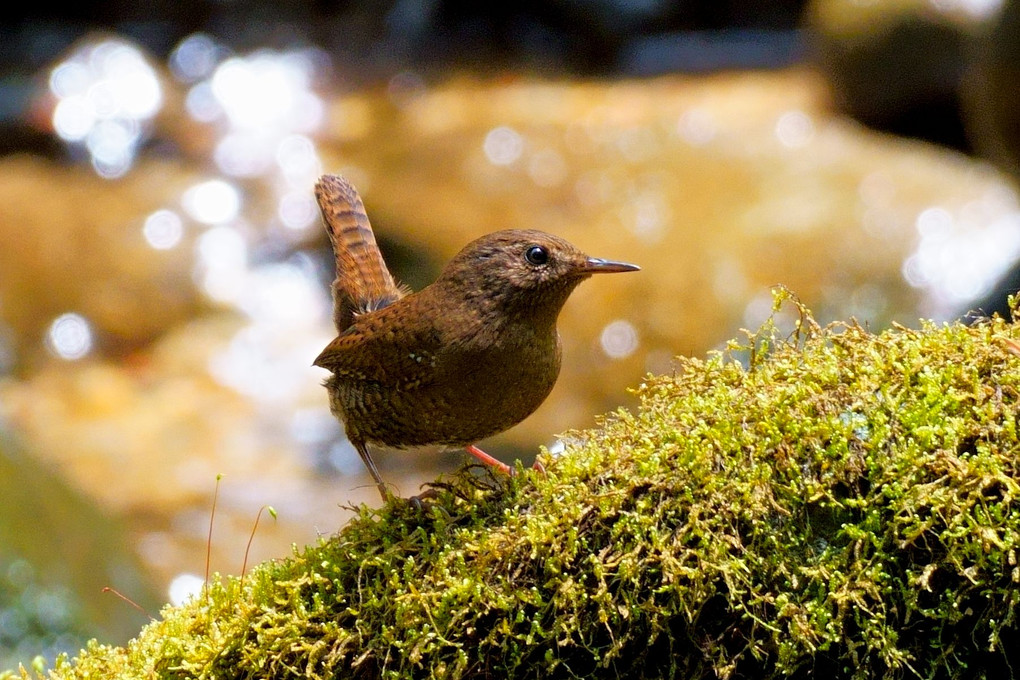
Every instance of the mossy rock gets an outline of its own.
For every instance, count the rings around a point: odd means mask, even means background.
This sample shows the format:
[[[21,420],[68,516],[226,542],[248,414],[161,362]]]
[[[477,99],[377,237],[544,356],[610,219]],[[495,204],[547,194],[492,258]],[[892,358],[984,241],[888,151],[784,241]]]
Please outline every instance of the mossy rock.
[[[1016,609],[1020,594],[1016,548],[1020,531],[1017,416],[1020,393],[1020,331],[1006,321],[893,329],[876,335],[853,323],[820,329],[801,308],[795,332],[787,338],[768,328],[705,360],[683,359],[672,376],[651,377],[639,389],[640,409],[612,414],[599,429],[575,434],[563,455],[546,461],[547,474],[523,473],[508,481],[465,472],[452,479],[424,512],[398,502],[378,511],[365,509],[336,535],[283,560],[262,564],[246,577],[223,579],[186,606],[167,609],[124,649],[93,644],[74,660],[58,659],[54,678],[279,678],[522,677],[729,678],[1009,677],[1020,662]]]

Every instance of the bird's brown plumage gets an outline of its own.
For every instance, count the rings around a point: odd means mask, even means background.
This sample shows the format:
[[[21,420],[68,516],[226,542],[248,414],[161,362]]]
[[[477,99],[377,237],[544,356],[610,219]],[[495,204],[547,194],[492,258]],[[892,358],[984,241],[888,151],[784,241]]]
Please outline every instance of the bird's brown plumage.
[[[384,266],[357,192],[343,179],[326,175],[317,186],[317,196],[336,252],[337,278],[333,285],[338,335],[314,362],[332,373],[326,382],[332,411],[344,422],[347,434],[372,473],[384,498],[388,494],[366,448],[369,441],[399,448],[435,444],[463,446],[508,429],[532,413],[545,399],[558,377],[561,353],[555,320],[571,291],[593,273],[633,271],[635,266],[590,258],[561,238],[535,230],[509,230],[492,233],[471,242],[453,258],[436,281],[419,292],[404,295]]]
[[[380,253],[362,201],[354,187],[343,177],[336,175],[323,175],[316,184],[315,193],[322,217],[334,251],[336,268],[336,277],[332,285],[334,300],[334,322],[339,333],[347,328],[355,315],[383,308],[403,296],[407,291],[395,283]]]

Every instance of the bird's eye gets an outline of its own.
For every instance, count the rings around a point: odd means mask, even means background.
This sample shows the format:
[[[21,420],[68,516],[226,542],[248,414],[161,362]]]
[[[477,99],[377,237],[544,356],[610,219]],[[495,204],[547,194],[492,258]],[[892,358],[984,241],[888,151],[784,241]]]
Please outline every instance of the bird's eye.
[[[545,247],[537,245],[533,245],[528,248],[525,253],[525,257],[528,262],[533,265],[543,265],[547,263],[549,258],[548,250]]]

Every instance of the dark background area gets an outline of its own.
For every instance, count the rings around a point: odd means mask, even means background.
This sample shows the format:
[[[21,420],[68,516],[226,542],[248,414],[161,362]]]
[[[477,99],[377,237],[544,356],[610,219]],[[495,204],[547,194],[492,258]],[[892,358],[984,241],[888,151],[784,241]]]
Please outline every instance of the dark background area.
[[[0,54],[0,153],[23,149],[58,152],[50,136],[24,126],[34,77],[71,45],[93,31],[110,31],[135,42],[161,60],[186,36],[202,31],[236,51],[313,45],[332,56],[338,80],[352,87],[385,80],[407,68],[424,77],[459,70],[483,75],[525,71],[546,76],[614,77],[777,67],[813,62],[830,81],[837,106],[874,129],[924,139],[969,152],[976,149],[1015,173],[1017,158],[980,127],[997,126],[1012,150],[1018,142],[1015,101],[1020,45],[1020,3],[1004,1],[994,17],[965,14],[946,3],[941,11],[929,3],[875,3],[855,16],[852,3],[836,0],[757,2],[668,2],[664,0],[609,0],[475,3],[462,0],[398,0],[394,2],[186,1],[171,3],[97,2],[55,6],[13,2],[0,12],[3,29]]]
[[[4,73],[30,73],[91,30],[112,30],[137,42],[158,56],[165,56],[178,41],[193,32],[206,32],[241,50],[257,47],[284,47],[307,40],[351,61],[372,77],[390,68],[411,65],[448,68],[451,64],[496,71],[520,66],[585,75],[603,75],[618,72],[624,55],[642,41],[681,31],[788,31],[799,26],[804,7],[803,1],[690,3],[617,0],[476,3],[463,1],[331,2],[184,2],[155,4],[119,2],[83,3],[56,10],[52,6],[10,5],[2,14],[6,36],[0,55]]]
[[[672,71],[706,72],[727,68],[772,68],[803,60],[806,50],[799,28],[805,5],[802,1],[691,3],[615,0],[475,3],[458,0],[376,2],[250,2],[200,2],[186,0],[173,3],[108,2],[73,4],[57,10],[53,6],[16,3],[1,11],[4,38],[0,43],[0,153],[23,149],[59,153],[51,137],[24,126],[33,77],[76,41],[93,32],[108,31],[133,41],[163,61],[178,42],[193,33],[204,32],[236,51],[313,45],[327,51],[344,70],[336,76],[352,87],[388,79],[395,73],[410,68],[424,76],[461,70],[482,74],[524,70],[543,75],[598,76],[647,75]]]

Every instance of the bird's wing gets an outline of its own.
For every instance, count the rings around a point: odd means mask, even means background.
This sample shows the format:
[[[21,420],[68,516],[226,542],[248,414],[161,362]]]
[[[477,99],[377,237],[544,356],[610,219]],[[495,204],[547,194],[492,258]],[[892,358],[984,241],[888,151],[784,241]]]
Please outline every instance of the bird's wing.
[[[314,365],[326,368],[342,379],[367,382],[374,382],[404,389],[412,389],[433,382],[436,376],[439,353],[442,343],[438,330],[429,323],[401,324],[399,318],[404,310],[391,307],[374,312],[366,313],[355,318],[351,326],[331,342],[314,361]],[[399,333],[393,332],[395,327],[400,329]]]

